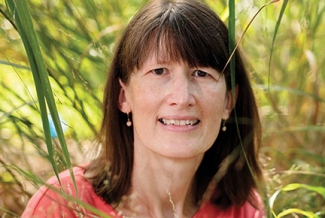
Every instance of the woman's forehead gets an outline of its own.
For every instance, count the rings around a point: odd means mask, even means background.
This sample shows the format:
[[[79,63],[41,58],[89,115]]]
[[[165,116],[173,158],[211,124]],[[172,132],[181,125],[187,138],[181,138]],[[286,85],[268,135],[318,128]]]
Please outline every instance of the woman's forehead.
[[[160,50],[160,49],[158,50],[154,50],[147,53],[146,57],[143,61],[142,65],[150,65],[154,64],[161,65],[167,65],[173,63],[183,64],[187,64],[187,62],[185,61],[180,57],[177,58],[172,56],[171,54],[164,50]]]
[[[127,54],[131,54],[124,60],[129,62],[126,64],[130,67],[131,71],[142,68],[143,64],[150,58],[155,58],[156,63],[162,64],[172,62],[184,63],[191,67],[211,67],[219,71],[222,68],[220,63],[225,62],[219,58],[224,58],[225,54],[219,54],[224,51],[215,44],[219,44],[217,41],[214,43],[206,38],[199,37],[195,34],[182,34],[170,28],[164,28],[160,30],[154,30],[150,33],[144,35],[137,45]]]
[[[196,61],[185,59],[185,55],[182,55],[182,52],[184,53],[185,52],[178,49],[180,48],[175,45],[170,45],[170,43],[167,43],[163,41],[159,42],[161,43],[156,44],[156,46],[149,46],[143,50],[142,54],[138,54],[141,56],[140,60],[141,60],[138,67],[140,68],[145,64],[152,63],[164,65],[170,63],[183,63],[193,67],[200,66],[199,61]]]

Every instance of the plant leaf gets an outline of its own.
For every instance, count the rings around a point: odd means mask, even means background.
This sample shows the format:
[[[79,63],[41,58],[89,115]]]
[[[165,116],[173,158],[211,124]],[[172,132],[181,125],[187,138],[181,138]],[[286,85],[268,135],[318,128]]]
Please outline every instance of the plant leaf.
[[[58,171],[55,160],[55,152],[51,139],[47,109],[49,109],[56,130],[58,134],[58,138],[65,157],[66,164],[69,169],[77,193],[77,189],[74,176],[72,170],[69,153],[65,141],[57,110],[47,72],[41,52],[36,34],[26,0],[5,0],[8,7],[12,14],[19,33],[23,42],[30,64],[34,80],[39,103],[46,143],[49,155],[49,159],[53,169],[59,181]]]
[[[280,13],[278,18],[277,21],[275,28],[273,37],[271,46],[269,62],[268,79],[268,87],[270,87],[270,76],[271,68],[272,54],[273,54],[275,38],[276,38],[278,30],[280,26],[281,21],[287,5],[288,1],[289,0],[284,0],[282,5]]]

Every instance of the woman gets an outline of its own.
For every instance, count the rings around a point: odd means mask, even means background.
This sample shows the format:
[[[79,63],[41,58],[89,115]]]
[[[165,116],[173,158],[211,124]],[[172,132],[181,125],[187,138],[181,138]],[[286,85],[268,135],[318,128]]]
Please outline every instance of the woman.
[[[196,1],[163,0],[151,2],[138,12],[127,27],[119,43],[109,72],[104,95],[103,120],[101,130],[98,136],[98,157],[86,166],[74,169],[78,189],[78,193],[74,190],[72,180],[66,171],[61,176],[61,192],[53,191],[53,187],[60,187],[54,177],[47,182],[51,187],[45,186],[31,199],[23,217],[75,217],[79,216],[94,217],[94,213],[86,204],[113,217],[263,217],[262,206],[257,191],[257,184],[262,181],[262,174],[258,159],[261,130],[256,104],[250,83],[239,53],[235,52],[235,86],[232,87],[229,66],[225,64],[229,58],[227,29],[218,16],[205,5]]]

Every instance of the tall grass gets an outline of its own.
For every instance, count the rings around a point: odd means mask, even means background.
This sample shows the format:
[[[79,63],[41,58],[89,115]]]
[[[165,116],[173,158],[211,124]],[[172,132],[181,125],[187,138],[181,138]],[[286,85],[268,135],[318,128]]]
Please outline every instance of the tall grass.
[[[0,49],[0,151],[0,213],[12,217],[18,216],[31,195],[48,177],[73,165],[87,161],[81,158],[85,153],[98,129],[101,116],[101,99],[103,85],[114,47],[116,39],[137,9],[147,1],[143,0],[120,0],[107,3],[84,0],[39,1],[13,0],[0,1],[1,22]],[[266,199],[270,209],[269,217],[325,217],[325,143],[324,108],[325,100],[324,73],[325,55],[322,47],[325,41],[324,22],[325,3],[321,0],[303,2],[283,0],[267,6],[252,20],[253,16],[268,2],[243,0],[233,1],[221,1],[205,0],[229,25],[230,35],[238,40],[243,36],[240,46],[250,71],[260,110],[264,130],[262,154],[269,179]],[[50,113],[59,136],[51,135],[48,117]],[[249,28],[245,30],[251,20]]]
[[[22,212],[23,207],[31,195],[43,182],[49,175],[56,174],[66,168],[71,168],[70,155],[82,149],[81,144],[96,134],[101,115],[100,110],[100,102],[101,88],[109,62],[108,61],[115,38],[115,32],[120,30],[134,12],[135,6],[132,11],[121,10],[127,1],[102,6],[85,1],[76,2],[68,1],[53,2],[51,1],[35,2],[20,1],[13,1],[8,0],[5,5],[1,5],[4,39],[10,45],[4,44],[2,51],[2,72],[10,72],[10,76],[3,74],[1,80],[1,93],[4,104],[1,104],[1,133],[3,145],[2,150],[4,154],[1,158],[3,183],[12,187],[18,184],[19,192],[25,192],[25,197],[17,200],[23,206],[15,207],[7,196],[2,196],[4,211],[10,210],[18,214]],[[69,154],[61,127],[56,107],[64,120],[63,125],[67,127],[66,139],[70,140],[69,149],[73,151]],[[57,137],[52,138],[49,123],[47,110],[49,111],[55,127]],[[23,188],[26,178],[31,182],[27,189]],[[19,54],[12,57],[12,52]],[[20,84],[17,91],[15,84]],[[29,9],[33,18],[32,24]],[[73,146],[78,142],[80,146]],[[53,94],[51,90],[53,86]]]

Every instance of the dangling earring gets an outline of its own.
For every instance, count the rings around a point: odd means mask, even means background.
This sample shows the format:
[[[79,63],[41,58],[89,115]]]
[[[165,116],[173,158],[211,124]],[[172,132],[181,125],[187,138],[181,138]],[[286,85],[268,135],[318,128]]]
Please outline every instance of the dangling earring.
[[[222,123],[222,130],[224,133],[227,129],[226,124],[225,126],[226,120],[223,120]]]
[[[131,120],[130,119],[130,113],[127,113],[127,119],[128,117],[126,124],[129,128],[132,124]]]

